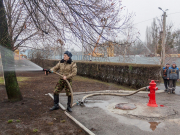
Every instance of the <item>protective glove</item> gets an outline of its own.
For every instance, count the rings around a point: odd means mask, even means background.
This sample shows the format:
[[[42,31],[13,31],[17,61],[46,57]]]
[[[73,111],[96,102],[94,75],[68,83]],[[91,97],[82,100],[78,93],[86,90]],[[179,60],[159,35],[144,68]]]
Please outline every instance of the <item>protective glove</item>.
[[[49,69],[43,69],[44,72],[45,70],[45,74],[48,75],[49,73],[53,73],[54,72]]]

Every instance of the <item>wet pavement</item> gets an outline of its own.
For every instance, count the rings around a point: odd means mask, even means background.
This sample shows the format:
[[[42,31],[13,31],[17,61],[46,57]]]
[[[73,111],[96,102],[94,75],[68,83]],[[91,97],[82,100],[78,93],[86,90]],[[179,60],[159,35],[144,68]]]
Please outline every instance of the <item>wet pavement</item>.
[[[134,104],[130,103],[118,103],[120,104],[115,104],[117,105],[113,106],[113,110],[115,106],[115,109],[128,110],[133,110],[137,108],[138,107]]]
[[[157,84],[157,87],[162,90],[165,90],[164,84],[162,82],[161,84]],[[180,95],[180,86],[176,86],[175,94],[176,93],[178,95]]]
[[[136,134],[141,135],[157,135],[161,134],[166,135],[176,135],[180,134],[180,113],[179,115],[180,110],[180,106],[179,102],[180,100],[180,96],[174,94],[160,93],[156,94],[156,99],[158,107],[154,108],[146,105],[149,100],[148,93],[139,93],[132,96],[127,97],[109,96],[96,96],[87,98],[86,102],[83,107],[81,106],[77,106],[73,107],[73,113],[70,114],[73,116],[84,125],[93,132],[98,135],[117,135],[121,134],[126,135],[132,135]],[[133,110],[127,110],[115,109],[115,105],[120,103],[131,103],[135,104],[137,108]],[[60,94],[60,101],[66,108],[67,101],[67,97]],[[83,98],[86,94],[81,94],[79,95],[74,95],[74,102]],[[164,107],[159,106],[163,105]]]

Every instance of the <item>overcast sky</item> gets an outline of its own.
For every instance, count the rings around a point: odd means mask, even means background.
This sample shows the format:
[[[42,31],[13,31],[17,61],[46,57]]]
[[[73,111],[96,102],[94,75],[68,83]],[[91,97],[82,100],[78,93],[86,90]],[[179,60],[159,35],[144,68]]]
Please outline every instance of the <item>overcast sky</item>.
[[[147,26],[151,26],[152,20],[153,22],[153,18],[159,17],[160,19],[163,13],[162,11],[157,8],[160,7],[164,10],[169,9],[167,12],[167,23],[171,23],[171,21],[174,25],[174,29],[180,28],[180,0],[122,0],[122,5],[125,6],[126,6],[126,10],[127,10],[130,12],[134,12],[136,16],[134,16],[134,21],[135,27],[139,30],[141,35],[140,39],[144,41],[145,41],[145,36],[146,28]],[[144,21],[146,22],[143,22]],[[139,24],[136,24],[137,23]]]
[[[129,13],[133,12],[135,15],[133,19],[134,21],[135,26],[140,33],[140,39],[143,41],[145,41],[146,28],[147,26],[151,26],[152,21],[153,23],[153,18],[157,18],[158,16],[159,20],[162,16],[163,12],[157,8],[160,7],[164,10],[168,9],[167,14],[167,24],[169,23],[173,23],[174,25],[174,29],[180,29],[180,0],[121,0],[122,2],[122,6],[125,6],[125,11],[128,10]],[[77,46],[73,49],[78,50],[82,50]],[[127,12],[123,12],[125,13]]]

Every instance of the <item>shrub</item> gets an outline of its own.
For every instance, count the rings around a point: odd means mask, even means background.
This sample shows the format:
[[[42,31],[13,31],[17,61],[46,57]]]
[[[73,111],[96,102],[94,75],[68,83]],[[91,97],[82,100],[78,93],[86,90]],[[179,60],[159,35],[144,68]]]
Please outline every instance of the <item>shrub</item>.
[[[92,62],[77,62],[78,74],[78,75],[100,80],[107,82],[111,82],[132,87],[133,88],[139,88],[150,85],[149,84],[150,80],[160,80],[160,76],[161,66],[157,65],[152,65],[132,64],[126,64],[112,63]]]
[[[76,62],[78,70],[78,75],[87,77],[104,81],[104,82],[108,82],[115,83],[122,85],[129,86],[133,88],[140,88],[146,86],[148,86],[150,82],[150,80],[160,80],[160,76],[161,76],[160,72],[161,70],[161,66],[159,65],[136,64],[122,63],[115,63],[93,62]],[[41,66],[43,66],[43,68],[49,68],[54,66],[60,61],[56,60],[44,60],[43,64],[35,62],[37,64]]]

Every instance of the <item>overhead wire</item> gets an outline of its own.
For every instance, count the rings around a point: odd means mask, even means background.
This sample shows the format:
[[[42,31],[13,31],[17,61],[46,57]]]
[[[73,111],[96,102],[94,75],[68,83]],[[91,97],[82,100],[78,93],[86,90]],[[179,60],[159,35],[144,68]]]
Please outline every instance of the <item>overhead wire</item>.
[[[139,22],[134,24],[134,25],[138,24],[149,21],[154,19],[155,17],[153,18]],[[169,15],[180,13],[180,12],[173,12],[175,13],[166,14]],[[162,16],[158,16],[156,17],[161,17]]]

